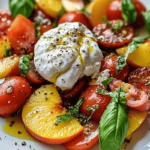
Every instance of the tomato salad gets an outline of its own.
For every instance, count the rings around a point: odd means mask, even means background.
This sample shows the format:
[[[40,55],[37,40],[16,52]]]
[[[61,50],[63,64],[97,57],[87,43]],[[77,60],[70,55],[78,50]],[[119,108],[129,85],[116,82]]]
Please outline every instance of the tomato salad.
[[[0,10],[0,117],[8,117],[17,112],[21,112],[22,120],[27,131],[35,138],[45,143],[52,144],[63,144],[68,150],[86,150],[91,149],[99,140],[99,148],[102,150],[118,150],[124,141],[130,137],[141,125],[146,118],[150,107],[150,61],[149,57],[150,51],[150,44],[149,40],[150,36],[150,11],[138,0],[75,0],[56,0],[34,0],[9,0],[9,5],[10,11]],[[144,25],[148,35],[144,37],[136,37],[136,31]],[[133,118],[136,118],[136,123]]]

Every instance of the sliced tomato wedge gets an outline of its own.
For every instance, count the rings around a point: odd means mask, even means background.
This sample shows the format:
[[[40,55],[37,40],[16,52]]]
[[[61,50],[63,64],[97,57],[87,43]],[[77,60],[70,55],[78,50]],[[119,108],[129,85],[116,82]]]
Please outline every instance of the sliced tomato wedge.
[[[110,26],[106,25],[105,23],[101,24],[97,25],[99,26],[94,27],[93,32],[98,41],[99,45],[103,47],[114,48],[118,48],[123,46],[127,44],[132,41],[133,35],[134,35],[134,31],[132,27],[127,25],[122,21],[123,25],[124,24],[122,28],[120,30],[116,31],[116,32],[112,30]],[[112,20],[114,21],[110,21],[110,23],[113,25],[111,26],[116,26],[118,20]]]
[[[11,47],[13,50],[14,54],[27,54],[33,52],[34,48],[34,46],[36,39],[35,29],[33,23],[28,19],[21,15],[18,15],[13,22],[8,32],[8,38],[10,42],[11,46]]]
[[[85,126],[84,124],[84,129],[82,133],[77,137],[73,139],[73,140],[66,143],[64,145],[67,149],[72,150],[88,150],[96,144],[98,140],[98,123],[93,121],[89,121]]]
[[[11,24],[13,19],[12,16],[11,16],[9,11],[5,10],[0,10],[0,36],[7,35],[8,29],[9,28]]]
[[[147,95],[148,93],[149,99],[150,101],[150,68],[143,67],[145,68],[139,68],[131,72],[128,78],[128,82],[140,90],[143,90]]]

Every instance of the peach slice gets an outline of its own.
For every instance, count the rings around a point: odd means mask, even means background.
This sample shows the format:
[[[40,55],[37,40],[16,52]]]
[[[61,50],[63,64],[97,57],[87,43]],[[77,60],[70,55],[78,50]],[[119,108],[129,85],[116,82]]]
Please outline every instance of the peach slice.
[[[106,16],[106,12],[107,8],[110,3],[111,2],[114,0],[94,0],[91,5],[92,8],[90,8],[91,10],[91,21],[94,27],[95,26],[96,26],[100,23],[102,23],[102,17],[105,16]]]
[[[148,42],[144,43],[140,44],[140,45],[135,51],[130,54],[129,53],[128,59],[127,59],[130,64],[134,67],[150,67],[150,58],[149,60],[150,56],[150,42]],[[122,56],[125,55],[126,51],[127,51],[127,47],[121,47],[123,48],[119,48],[116,50],[117,54]]]
[[[7,77],[8,76],[19,75],[20,73],[18,68],[19,58],[18,56],[14,55],[15,56],[11,56],[6,58],[1,58],[0,61],[0,79],[3,78]]]
[[[61,144],[66,142],[74,138],[80,134],[83,130],[83,128],[78,121],[74,118],[67,122],[62,122],[56,126],[55,123],[57,119],[57,116],[67,113],[66,109],[62,107],[62,101],[60,96],[55,86],[51,84],[52,85],[45,85],[35,91],[23,108],[22,114],[22,118],[25,126],[27,130],[32,136],[41,141],[46,143],[53,144]]]
[[[142,111],[138,111],[131,109],[128,111],[128,116],[129,126],[128,131],[126,136],[126,140],[127,138],[129,140],[131,137],[134,131],[138,129],[144,121],[145,120],[147,116],[147,112],[145,111],[140,112]]]
[[[35,0],[37,5],[38,5],[40,9],[41,9],[48,15],[53,18],[56,18],[58,14],[62,7],[62,3],[61,0]]]
[[[4,57],[6,54],[5,55],[6,51],[10,51],[10,44],[8,39],[7,36],[4,36],[0,37],[0,58]]]

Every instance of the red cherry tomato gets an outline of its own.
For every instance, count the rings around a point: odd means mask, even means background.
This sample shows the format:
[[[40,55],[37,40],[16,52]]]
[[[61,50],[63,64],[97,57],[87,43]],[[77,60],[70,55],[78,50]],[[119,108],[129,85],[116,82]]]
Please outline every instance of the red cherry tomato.
[[[70,99],[74,98],[80,94],[84,87],[86,83],[86,81],[83,77],[83,79],[79,80],[70,91],[69,91],[62,93],[62,97],[65,99]]]
[[[30,83],[35,84],[43,84],[45,81],[37,72],[36,70],[33,62],[30,63],[30,68],[28,74],[27,73],[26,78]]]
[[[121,4],[121,0],[115,0],[111,2],[107,9],[107,16],[108,20],[112,20],[123,19],[122,17]],[[134,5],[137,13],[137,17],[136,21],[133,25],[138,28],[139,27],[143,25],[144,25],[144,19],[142,15],[142,12],[145,12],[146,10],[145,6],[138,0],[133,0]]]
[[[0,10],[0,36],[5,35],[7,35],[8,29],[9,28],[11,24],[13,19],[12,16],[11,16],[9,11],[5,10]]]
[[[78,136],[72,140],[64,144],[65,147],[70,150],[88,150],[96,144],[98,140],[98,123],[97,123],[93,121],[89,121],[85,126],[84,124],[84,129],[82,133]]]
[[[92,26],[89,19],[84,13],[78,11],[75,11],[66,13],[59,19],[58,24],[59,24],[67,22],[79,22],[86,26],[87,28],[92,29]]]
[[[124,22],[122,22],[124,25],[120,30],[116,31],[116,32],[112,30],[110,26],[109,26],[104,23],[97,25],[99,26],[94,27],[93,32],[98,41],[99,45],[103,47],[114,48],[118,48],[123,46],[132,41],[132,40],[134,33],[133,28],[131,26],[127,26]],[[109,22],[113,25],[111,26],[116,26],[118,21],[119,20],[113,20],[115,21],[111,21]],[[121,21],[120,19],[119,21]]]
[[[6,78],[6,80],[1,84],[0,85],[0,116],[7,116],[13,113],[14,113],[20,109],[23,105],[27,99],[31,95],[32,91],[30,86],[28,82],[22,77],[17,76],[13,76],[13,77]]]
[[[35,28],[32,22],[23,16],[22,15],[18,15],[13,22],[8,32],[8,38],[9,40],[14,53],[17,54],[22,54],[29,53],[33,52],[34,46],[36,39]]]
[[[101,63],[101,71],[106,70],[104,69],[109,69],[110,70],[109,74],[110,72],[110,76],[120,80],[125,80],[127,76],[129,73],[129,67],[127,64],[118,74],[116,68],[116,63],[118,56],[114,55],[110,56],[112,55],[109,56],[104,58]]]
[[[82,105],[80,110],[81,110],[82,113],[88,116],[90,115],[90,111],[87,110],[87,107],[91,107],[95,105],[98,105],[99,107],[95,112],[93,116],[92,115],[92,119],[97,120],[95,121],[99,121],[108,104],[110,103],[111,97],[107,95],[98,94],[97,91],[100,87],[102,90],[102,87],[100,86],[94,85],[89,86],[86,90],[85,88],[85,91],[81,94],[81,98],[82,96],[84,99],[84,101]]]
[[[143,68],[139,68],[131,72],[128,78],[128,82],[140,90],[142,90],[148,94],[149,96],[149,100],[150,98],[150,68],[145,68],[145,67]]]

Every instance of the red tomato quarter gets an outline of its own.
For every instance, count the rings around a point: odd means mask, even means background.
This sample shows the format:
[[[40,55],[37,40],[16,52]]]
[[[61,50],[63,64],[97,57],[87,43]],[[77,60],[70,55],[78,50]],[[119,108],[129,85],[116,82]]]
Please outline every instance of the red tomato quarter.
[[[92,29],[92,26],[89,19],[84,13],[78,11],[75,11],[66,13],[59,19],[58,24],[59,24],[67,22],[79,22],[86,26],[87,28]]]
[[[85,91],[81,94],[81,98],[82,96],[84,99],[84,101],[82,105],[80,110],[81,110],[82,113],[88,116],[90,115],[90,111],[87,110],[87,107],[91,107],[95,105],[98,105],[99,107],[95,112],[93,116],[92,117],[95,121],[99,121],[108,104],[110,103],[111,97],[107,95],[98,94],[97,91],[100,87],[102,90],[102,87],[100,86],[94,85],[89,86],[86,90],[85,88]]]
[[[12,22],[13,18],[11,16],[9,11],[5,10],[0,10],[0,36],[5,35],[7,35],[8,29],[10,26]]]
[[[118,56],[114,55],[110,56],[112,55],[109,56],[104,58],[101,63],[101,71],[106,70],[104,69],[109,69],[110,70],[109,74],[110,72],[110,76],[116,78],[116,79],[125,80],[127,76],[129,73],[129,66],[127,65],[122,69],[124,70],[122,70],[118,73],[117,74],[116,67],[116,63]]]
[[[150,68],[145,68],[145,67],[143,68],[139,68],[131,72],[128,78],[128,82],[137,88],[144,91],[145,92],[149,95],[149,100],[150,98]]]
[[[4,82],[1,84],[0,85],[0,116],[7,116],[13,113],[14,113],[20,109],[27,99],[31,95],[32,91],[30,86],[26,80],[22,77],[17,76],[13,76],[13,77],[6,78]]]
[[[29,20],[23,16],[22,15],[18,15],[13,22],[8,32],[8,37],[12,48],[14,53],[17,54],[24,54],[33,52],[34,46],[36,39],[35,29],[33,23]]]
[[[100,46],[104,47],[113,48],[118,48],[123,46],[127,44],[132,41],[133,35],[134,35],[134,31],[132,27],[131,26],[127,26],[125,23],[120,20],[113,20],[115,21],[111,21],[109,22],[113,25],[111,26],[117,26],[117,22],[119,21],[123,23],[124,24],[122,28],[116,31],[116,32],[112,30],[110,26],[109,26],[104,23],[97,25],[99,26],[94,27],[93,32]]]
[[[122,17],[121,4],[121,0],[115,0],[111,2],[107,9],[107,16],[108,20],[114,20],[123,19]],[[133,0],[134,5],[137,13],[137,17],[136,21],[133,25],[136,27],[140,27],[140,26],[144,25],[144,19],[142,15],[142,12],[145,12],[146,10],[145,6],[138,0]]]
[[[70,150],[88,150],[96,144],[98,140],[98,123],[97,123],[93,121],[89,121],[85,126],[84,124],[84,129],[82,133],[77,137],[70,141],[64,144],[65,147]]]

